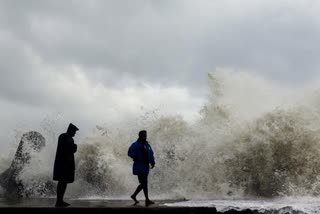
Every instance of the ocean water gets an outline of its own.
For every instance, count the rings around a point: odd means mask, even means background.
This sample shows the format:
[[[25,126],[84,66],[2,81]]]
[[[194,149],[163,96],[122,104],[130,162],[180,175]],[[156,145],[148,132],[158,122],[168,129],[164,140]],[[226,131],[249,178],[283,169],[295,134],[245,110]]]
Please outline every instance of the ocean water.
[[[225,212],[231,210],[235,210],[239,211],[248,209],[257,211],[261,213],[300,213],[304,213],[313,214],[320,213],[320,198],[278,198],[276,199],[267,199],[263,200],[259,199],[248,199],[244,200],[236,199],[214,200],[194,200],[182,202],[166,203],[163,205],[171,207],[214,207],[220,212]]]
[[[94,131],[78,144],[78,151],[76,155],[76,181],[68,186],[67,197],[75,199],[82,198],[124,198],[135,190],[138,182],[136,177],[132,175],[132,161],[127,155],[128,146],[136,140],[138,131],[142,129],[148,130],[148,139],[155,153],[156,166],[151,172],[149,178],[150,196],[159,199],[188,199],[193,206],[205,203],[222,207],[232,202],[237,206],[248,206],[247,202],[252,205],[277,206],[290,204],[293,199],[277,200],[281,198],[296,197],[296,205],[307,208],[316,203],[320,193],[320,93],[318,81],[298,86],[284,85],[274,81],[267,80],[251,73],[221,70],[208,75],[208,100],[199,111],[199,117],[193,122],[185,121],[177,108],[177,115],[172,116],[164,115],[158,110],[147,112],[142,116],[116,127],[111,124],[97,125]],[[58,134],[54,119],[46,122],[40,131],[46,140],[45,147],[39,152],[30,152],[26,146],[25,151],[30,153],[30,159],[14,179],[24,187],[21,193],[23,197],[53,197],[56,183],[52,182],[52,170]],[[10,167],[13,155],[0,153],[0,173]],[[249,197],[252,201],[212,200],[225,197],[241,199]],[[6,186],[1,186],[0,196],[6,196]],[[254,200],[267,197],[268,201]],[[208,201],[191,201],[200,198]],[[17,135],[17,143],[21,136]]]

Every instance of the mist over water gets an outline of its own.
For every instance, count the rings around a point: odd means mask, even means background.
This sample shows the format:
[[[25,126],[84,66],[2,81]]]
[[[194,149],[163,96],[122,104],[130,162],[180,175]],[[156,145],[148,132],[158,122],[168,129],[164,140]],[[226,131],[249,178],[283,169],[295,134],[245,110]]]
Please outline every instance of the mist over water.
[[[145,128],[148,132],[148,139],[155,153],[156,167],[150,172],[150,194],[155,198],[199,198],[244,197],[311,196],[320,195],[320,137],[319,133],[320,123],[320,94],[316,84],[297,87],[277,83],[248,72],[236,72],[229,70],[220,70],[208,75],[209,90],[207,103],[199,111],[199,118],[191,123],[184,120],[183,115],[165,116],[157,111],[146,112],[144,116],[115,127],[111,124],[97,125],[96,129],[79,144],[76,156],[76,182],[68,186],[67,196],[76,198],[101,197],[127,198],[134,190],[138,182],[136,176],[132,175],[132,161],[127,155],[128,146],[136,140],[138,131]],[[38,154],[34,154],[31,162],[19,175],[19,179],[27,186],[36,189],[48,180],[52,180],[53,159],[55,155],[58,133],[54,123],[47,123],[41,132],[46,138],[46,147]],[[9,166],[11,157],[0,159],[0,171]]]

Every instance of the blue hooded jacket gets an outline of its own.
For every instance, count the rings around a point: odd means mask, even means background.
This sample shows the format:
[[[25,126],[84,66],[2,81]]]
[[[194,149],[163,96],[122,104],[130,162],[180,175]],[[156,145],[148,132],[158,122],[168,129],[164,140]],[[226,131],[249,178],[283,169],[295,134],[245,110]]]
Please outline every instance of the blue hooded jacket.
[[[151,147],[149,143],[145,144],[145,145],[147,149],[148,161],[148,165],[146,162],[144,158],[143,151],[144,147],[143,149],[144,144],[138,141],[137,141],[133,143],[132,144],[129,148],[128,152],[128,156],[132,158],[134,160],[133,169],[133,174],[136,175],[148,175],[150,167],[149,164],[155,164],[155,162],[152,148]]]

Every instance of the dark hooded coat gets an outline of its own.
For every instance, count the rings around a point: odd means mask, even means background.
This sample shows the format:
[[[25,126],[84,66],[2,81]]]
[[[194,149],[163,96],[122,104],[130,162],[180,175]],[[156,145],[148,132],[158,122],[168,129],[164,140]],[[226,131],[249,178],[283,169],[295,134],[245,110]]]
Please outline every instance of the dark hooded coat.
[[[59,136],[56,154],[54,165],[53,180],[60,181],[67,183],[71,183],[74,181],[75,169],[75,165],[74,154],[77,150],[77,146],[74,142],[73,138],[67,133],[64,133]]]

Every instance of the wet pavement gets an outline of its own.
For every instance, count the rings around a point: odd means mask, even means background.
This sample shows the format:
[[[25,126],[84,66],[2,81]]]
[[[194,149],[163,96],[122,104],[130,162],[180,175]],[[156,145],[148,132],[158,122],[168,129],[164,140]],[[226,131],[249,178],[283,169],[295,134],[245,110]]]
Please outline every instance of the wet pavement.
[[[86,208],[114,208],[129,207],[134,208],[145,207],[145,200],[140,200],[140,203],[135,206],[133,200],[118,200],[96,199],[87,199],[83,200],[75,199],[65,199],[65,201],[71,204],[69,207]],[[55,198],[42,198],[20,199],[10,199],[0,198],[0,207],[54,207],[55,202]],[[178,200],[154,200],[155,204],[149,207],[166,207],[165,204],[179,202]]]

